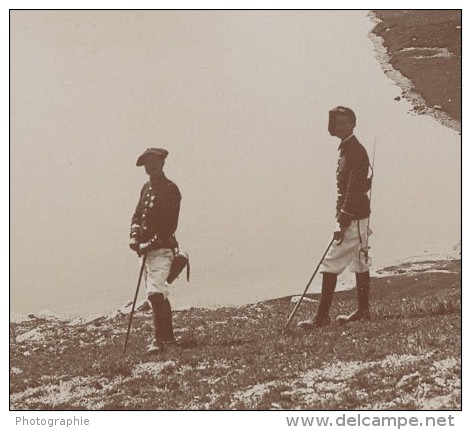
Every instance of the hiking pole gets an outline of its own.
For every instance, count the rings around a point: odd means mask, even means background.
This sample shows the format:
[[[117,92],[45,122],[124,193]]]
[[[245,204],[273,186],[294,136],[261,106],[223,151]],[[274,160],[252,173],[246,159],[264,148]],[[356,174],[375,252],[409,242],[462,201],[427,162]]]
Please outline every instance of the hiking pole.
[[[144,254],[140,270],[137,286],[133,302],[126,334],[125,342],[124,346],[123,355],[126,353],[126,349],[129,337],[132,321],[133,316],[140,286],[141,281],[144,269],[147,256],[147,254]]]
[[[318,270],[326,255],[333,243],[335,239],[334,237],[333,237],[330,242],[314,272],[303,292],[299,300],[291,314],[288,319],[283,330],[283,333],[285,333],[288,326],[293,318],[299,307],[310,285],[318,271]]]

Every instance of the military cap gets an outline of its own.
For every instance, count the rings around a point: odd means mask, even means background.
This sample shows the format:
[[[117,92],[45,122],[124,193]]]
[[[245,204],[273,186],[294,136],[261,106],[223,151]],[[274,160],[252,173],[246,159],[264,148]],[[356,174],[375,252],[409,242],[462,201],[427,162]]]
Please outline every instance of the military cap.
[[[137,166],[141,166],[145,164],[145,158],[151,155],[160,157],[164,159],[168,156],[168,151],[164,149],[160,148],[148,148],[142,155],[141,154],[137,160],[136,165]]]
[[[356,126],[356,118],[355,114],[352,109],[342,106],[338,106],[333,109],[329,111],[329,117],[328,130],[331,135],[334,135],[335,129],[335,124],[336,116],[340,114],[346,115],[350,120],[352,122],[353,126]]]

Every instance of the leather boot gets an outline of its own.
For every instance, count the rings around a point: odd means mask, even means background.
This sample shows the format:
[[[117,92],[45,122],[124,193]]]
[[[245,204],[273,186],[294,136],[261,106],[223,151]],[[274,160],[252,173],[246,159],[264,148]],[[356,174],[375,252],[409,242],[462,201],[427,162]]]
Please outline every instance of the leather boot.
[[[367,321],[371,320],[371,317],[369,309],[369,296],[370,276],[370,272],[365,272],[356,274],[357,291],[358,303],[358,307],[356,311],[349,315],[339,315],[336,320],[340,323],[345,323],[359,321]]]
[[[171,343],[176,344],[177,342],[174,336],[173,330],[173,326],[171,306],[168,298],[163,301],[161,308],[162,318],[162,341],[165,343]]]
[[[330,324],[329,311],[335,290],[337,279],[337,275],[335,274],[323,272],[322,291],[321,298],[320,302],[316,317],[313,319],[311,319],[298,323],[299,327],[307,329],[324,326]]]
[[[164,348],[163,342],[164,338],[165,323],[163,323],[163,317],[166,311],[163,311],[164,305],[164,296],[160,293],[156,293],[149,296],[149,300],[151,304],[152,308],[152,312],[154,329],[154,338],[147,350],[148,354],[163,352]]]

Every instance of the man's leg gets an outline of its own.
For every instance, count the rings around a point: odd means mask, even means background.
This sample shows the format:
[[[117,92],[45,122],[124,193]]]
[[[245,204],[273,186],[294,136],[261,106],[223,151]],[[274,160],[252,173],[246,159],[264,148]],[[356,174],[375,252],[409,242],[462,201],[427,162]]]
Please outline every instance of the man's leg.
[[[356,225],[352,222],[345,232],[343,241],[339,244],[334,242],[321,264],[319,272],[323,273],[322,290],[321,298],[317,314],[315,318],[300,322],[298,326],[304,328],[310,328],[319,327],[328,324],[330,320],[328,314],[332,302],[337,280],[337,275],[343,272],[350,263],[355,254],[358,249],[358,239],[356,231]]]
[[[164,339],[165,331],[165,324],[164,295],[160,293],[155,293],[149,296],[149,298],[152,308],[153,323],[154,329],[154,340],[148,348],[146,353],[158,353],[163,351],[164,347],[163,343]]]
[[[350,262],[350,270],[355,272],[358,302],[358,306],[356,311],[349,315],[339,315],[336,320],[340,323],[345,323],[357,321],[369,321],[371,318],[369,307],[370,277],[369,266],[370,268],[370,262],[367,245],[368,241],[367,240],[367,219],[363,219],[355,222],[357,225],[357,233],[359,240],[359,251],[356,257]]]
[[[308,329],[316,327],[320,327],[330,324],[330,319],[328,314],[331,305],[335,289],[337,280],[337,275],[330,273],[323,273],[322,289],[321,298],[316,316],[314,319],[311,319],[298,323],[298,326],[305,329]]]
[[[336,286],[337,280],[337,274],[329,273],[323,273],[322,292],[318,310],[315,319],[315,326],[320,327],[326,325],[330,323],[330,319],[328,314],[332,301]]]
[[[158,249],[148,253],[146,264],[146,289],[148,298],[152,306],[152,310],[154,327],[154,338],[152,343],[147,350],[148,353],[157,353],[163,350],[163,342],[169,340],[173,340],[173,333],[171,309],[170,304],[167,297],[169,292],[166,280],[168,276],[173,259],[173,252],[169,249]]]
[[[356,282],[358,302],[358,307],[356,311],[349,315],[339,315],[336,320],[340,323],[345,323],[359,321],[369,321],[371,318],[369,307],[370,274],[368,270],[367,272],[360,273],[356,273]]]
[[[162,339],[164,343],[175,343],[176,341],[173,331],[173,326],[171,306],[168,298],[164,300],[162,307],[162,322],[163,330],[162,328],[163,335]]]

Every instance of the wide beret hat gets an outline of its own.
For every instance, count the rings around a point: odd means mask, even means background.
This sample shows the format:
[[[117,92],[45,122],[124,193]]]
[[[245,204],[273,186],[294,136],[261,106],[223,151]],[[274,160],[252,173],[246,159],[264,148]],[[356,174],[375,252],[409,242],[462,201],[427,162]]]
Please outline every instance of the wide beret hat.
[[[168,156],[168,151],[164,149],[160,148],[149,148],[144,151],[144,153],[140,155],[138,159],[137,158],[136,166],[141,166],[145,164],[145,159],[149,156],[155,156],[160,157],[164,159]]]

